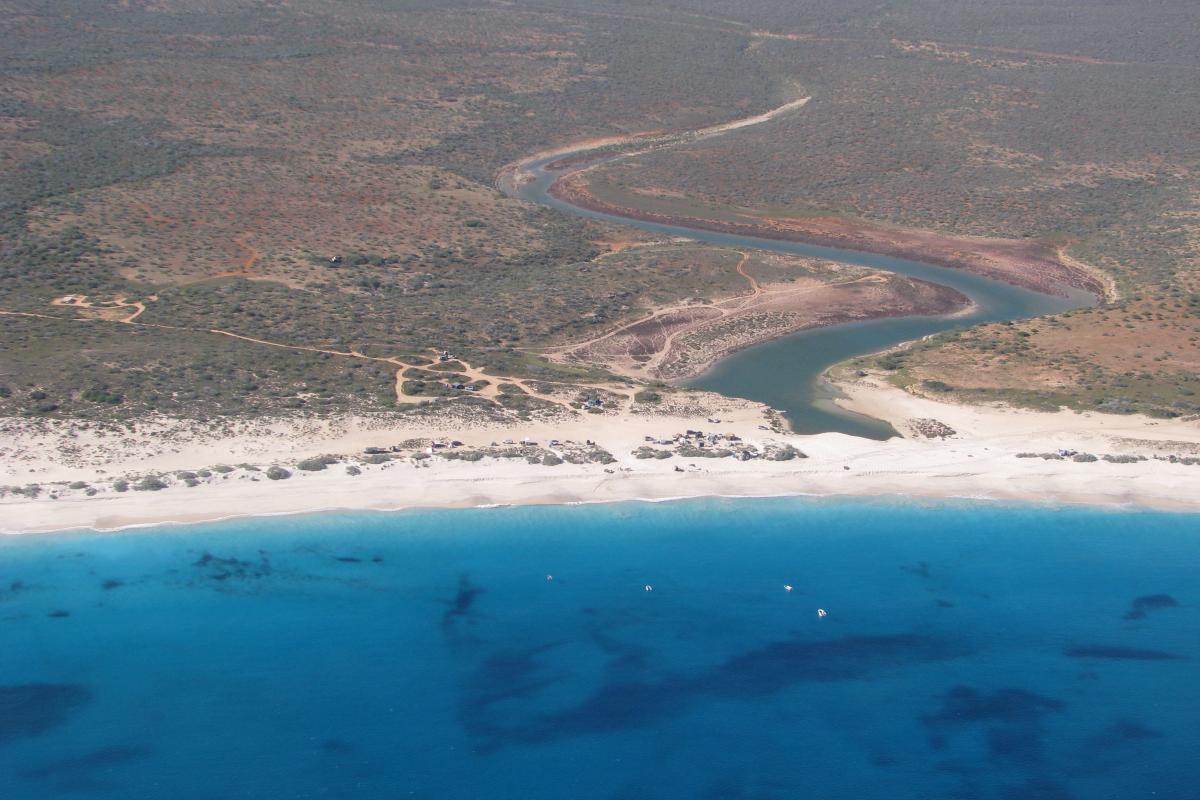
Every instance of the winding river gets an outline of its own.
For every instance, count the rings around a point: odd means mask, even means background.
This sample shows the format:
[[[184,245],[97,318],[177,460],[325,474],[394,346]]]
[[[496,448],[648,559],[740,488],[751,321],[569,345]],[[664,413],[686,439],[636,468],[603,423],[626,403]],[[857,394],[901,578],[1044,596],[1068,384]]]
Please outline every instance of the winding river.
[[[1095,303],[1096,298],[1086,291],[1069,289],[1066,296],[1052,296],[958,270],[883,255],[657,223],[581,208],[549,194],[549,187],[565,173],[545,169],[546,165],[562,158],[595,149],[593,144],[571,151],[561,151],[519,164],[523,180],[500,179],[497,186],[509,195],[573,214],[636,227],[652,232],[737,248],[748,248],[820,258],[898,273],[954,288],[975,302],[968,314],[887,318],[814,328],[746,348],[716,363],[710,370],[685,385],[761,402],[784,412],[794,432],[807,434],[834,432],[882,440],[897,435],[888,423],[844,410],[834,403],[835,391],[820,378],[826,369],[840,362],[943,331],[989,322],[1022,319],[1063,312]],[[629,157],[632,153],[609,157],[609,161]]]

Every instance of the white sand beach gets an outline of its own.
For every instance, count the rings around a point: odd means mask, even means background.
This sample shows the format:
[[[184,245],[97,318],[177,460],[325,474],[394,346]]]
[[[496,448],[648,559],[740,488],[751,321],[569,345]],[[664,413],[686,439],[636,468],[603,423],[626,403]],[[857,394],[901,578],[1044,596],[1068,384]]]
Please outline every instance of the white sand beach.
[[[73,431],[9,421],[3,426],[1,483],[9,487],[0,500],[0,530],[11,533],[87,528],[111,530],[130,526],[341,509],[383,509],[648,500],[703,496],[845,495],[968,498],[1200,511],[1200,465],[1183,462],[1200,454],[1200,422],[1070,412],[1040,413],[997,407],[960,406],[916,397],[867,377],[846,388],[845,407],[889,420],[906,437],[879,442],[835,434],[800,436],[767,430],[763,407],[746,401],[726,400],[715,424],[710,416],[607,414],[503,427],[358,417],[329,421],[247,424],[224,430],[144,427],[133,432]],[[638,458],[632,453],[650,437],[662,440],[691,429],[732,434],[753,449],[792,444],[808,457],[785,460],[686,457]],[[514,458],[453,459],[413,443],[433,438],[461,440],[460,452],[528,438],[550,453],[590,440],[610,453],[615,462],[547,465]],[[157,491],[115,491],[115,479],[158,474],[169,486]],[[363,449],[406,441],[411,451],[383,464],[368,464]],[[294,468],[297,461],[319,453],[335,454],[340,461],[313,473]],[[194,486],[179,478],[179,470],[200,470],[217,464],[240,465],[193,479]],[[279,464],[292,472],[287,480],[268,480],[264,469]],[[42,490],[34,497],[11,488],[33,484]],[[1059,453],[1067,457],[1018,457],[1018,453]],[[931,438],[920,433],[948,429],[954,434]],[[1123,464],[1105,458],[1142,459]]]

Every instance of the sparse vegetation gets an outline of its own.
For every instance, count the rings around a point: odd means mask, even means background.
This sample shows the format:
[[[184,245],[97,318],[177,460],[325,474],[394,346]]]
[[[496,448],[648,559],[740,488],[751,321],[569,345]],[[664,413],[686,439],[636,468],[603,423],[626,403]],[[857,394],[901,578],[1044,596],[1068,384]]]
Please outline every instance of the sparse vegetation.
[[[631,130],[680,130],[751,114],[802,93],[813,97],[802,113],[730,136],[652,153],[594,171],[597,186],[716,209],[753,208],[774,216],[842,215],[955,233],[1038,239],[1113,274],[1125,299],[1042,328],[990,326],[880,358],[898,384],[959,398],[1168,417],[1196,415],[1200,294],[1195,253],[1200,234],[1195,121],[1200,102],[1196,49],[1178,25],[1190,6],[1171,0],[1135,10],[1138,36],[1110,36],[1118,12],[1079,0],[1044,9],[1038,26],[1024,24],[1026,8],[1007,0],[980,7],[913,2],[896,5],[688,2],[670,6],[606,2],[511,8],[472,0],[448,5],[360,0],[302,9],[286,4],[66,4],[48,16],[37,3],[19,0],[2,31],[0,120],[0,310],[12,312],[0,329],[0,415],[137,420],[154,414],[199,418],[442,409],[422,401],[473,402],[511,418],[562,410],[506,381],[495,403],[446,386],[449,376],[404,376],[397,399],[394,356],[434,374],[460,368],[431,362],[441,347],[491,375],[586,383],[608,377],[603,364],[557,364],[537,354],[544,348],[595,338],[663,303],[720,298],[744,290],[743,279],[722,265],[730,253],[701,245],[604,251],[630,232],[504,198],[492,186],[504,164],[549,146]],[[784,331],[780,315],[739,322],[765,333]],[[641,389],[634,401],[654,404],[658,391]],[[756,266],[760,281],[787,278]]]
[[[305,459],[300,461],[296,464],[296,468],[305,471],[320,471],[324,470],[330,465],[338,463],[338,459],[334,456],[330,455],[322,455]]]

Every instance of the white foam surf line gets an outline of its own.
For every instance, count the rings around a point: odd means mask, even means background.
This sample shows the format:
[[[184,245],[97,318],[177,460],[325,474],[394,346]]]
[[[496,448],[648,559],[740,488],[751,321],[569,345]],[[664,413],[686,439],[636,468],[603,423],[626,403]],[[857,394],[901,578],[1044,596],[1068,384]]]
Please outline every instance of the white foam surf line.
[[[507,503],[486,503],[474,505],[432,505],[412,504],[356,507],[334,506],[286,511],[236,513],[182,520],[169,519],[130,523],[109,527],[77,525],[60,528],[40,528],[24,530],[0,530],[0,536],[32,536],[74,532],[108,535],[165,527],[174,528],[264,518],[345,514],[392,514],[408,512],[507,509],[538,506],[580,506],[628,503],[647,503],[652,504],[713,499],[740,500],[807,498],[826,500],[851,499],[895,503],[962,501],[1030,508],[1068,509],[1086,507],[1117,513],[1155,512],[1196,514],[1200,512],[1190,506],[1147,503],[1130,500],[1104,499],[1090,496],[1008,497],[991,494],[954,494],[866,491],[861,493],[847,492],[778,491],[759,494],[743,494],[707,492],[659,497],[642,497],[566,500],[532,500]]]

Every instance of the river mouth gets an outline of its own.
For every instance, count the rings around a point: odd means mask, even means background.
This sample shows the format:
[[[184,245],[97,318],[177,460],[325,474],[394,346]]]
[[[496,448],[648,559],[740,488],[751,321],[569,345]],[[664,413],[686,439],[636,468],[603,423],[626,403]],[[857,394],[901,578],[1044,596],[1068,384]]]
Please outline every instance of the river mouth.
[[[564,173],[546,169],[546,165],[574,154],[559,152],[521,165],[524,182],[502,177],[497,185],[510,195],[571,214],[630,226],[666,236],[683,237],[720,246],[752,249],[812,257],[891,272],[949,287],[966,296],[974,304],[966,312],[939,316],[890,317],[812,328],[749,347],[718,361],[702,375],[684,382],[685,386],[761,402],[783,413],[792,431],[803,434],[838,433],[883,441],[899,434],[887,422],[848,411],[835,404],[836,390],[821,379],[826,370],[839,363],[941,332],[991,322],[1020,320],[1059,313],[1096,304],[1097,298],[1089,291],[1063,286],[1063,296],[1046,294],[959,270],[886,255],[646,221],[578,206],[553,195],[549,189]],[[594,164],[623,157],[621,153],[589,163]]]

